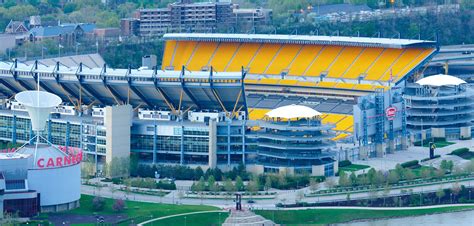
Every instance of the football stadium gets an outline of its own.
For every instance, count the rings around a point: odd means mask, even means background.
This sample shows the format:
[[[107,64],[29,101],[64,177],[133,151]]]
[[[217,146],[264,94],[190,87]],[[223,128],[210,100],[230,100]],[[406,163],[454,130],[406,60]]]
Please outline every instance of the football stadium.
[[[404,101],[404,89],[422,78],[424,67],[439,50],[436,41],[354,37],[241,34],[164,34],[165,46],[161,68],[118,69],[108,68],[104,63],[102,67],[87,66],[78,60],[72,62],[0,62],[0,92],[4,98],[0,114],[0,140],[14,144],[24,144],[32,138],[31,124],[23,106],[11,98],[16,93],[27,90],[35,90],[38,78],[41,90],[56,94],[63,100],[63,104],[53,110],[43,135],[52,144],[83,149],[85,160],[93,160],[99,171],[113,159],[136,154],[141,164],[178,164],[193,167],[231,169],[242,162],[250,172],[261,173],[267,172],[308,173],[313,175],[332,176],[337,172],[337,162],[346,159],[355,160],[382,156],[405,148],[412,143],[432,134],[422,133],[411,123],[419,118],[407,118],[408,111]],[[459,124],[469,131],[461,136],[470,135],[470,122]]]

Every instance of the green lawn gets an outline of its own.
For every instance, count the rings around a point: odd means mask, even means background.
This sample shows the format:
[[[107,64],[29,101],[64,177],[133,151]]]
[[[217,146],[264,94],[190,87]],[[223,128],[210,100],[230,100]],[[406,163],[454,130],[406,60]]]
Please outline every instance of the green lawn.
[[[221,225],[229,215],[228,213],[221,213],[219,218],[219,213],[202,213],[200,214],[194,214],[186,216],[186,220],[184,216],[173,217],[161,220],[146,224],[148,226],[164,226],[177,225],[198,226]]]
[[[145,217],[149,218],[153,215],[153,218],[178,214],[183,213],[203,211],[214,210],[220,210],[216,207],[201,205],[180,205],[164,204],[150,203],[131,201],[126,201],[126,209],[121,213],[127,215],[131,218],[141,217]],[[80,201],[80,207],[76,209],[61,213],[70,214],[89,215],[95,212],[92,208],[92,204],[93,196],[86,195],[82,195]],[[106,198],[106,202],[105,209],[95,213],[102,215],[113,214],[117,213],[113,211],[112,207],[114,200]]]
[[[367,169],[371,167],[367,165],[354,164],[352,164],[347,166],[341,167],[339,167],[339,171],[340,170],[351,172],[365,169]]]
[[[442,148],[456,143],[453,142],[443,141],[438,141],[434,142],[434,143],[437,149],[438,148]],[[425,140],[423,143],[423,147],[429,147],[429,142],[430,142],[432,141]],[[420,146],[420,144],[416,145],[414,146]]]
[[[300,210],[279,210],[275,211],[269,210],[257,210],[256,213],[279,224],[292,225],[298,225],[305,224],[303,225],[331,224],[347,222],[355,220],[370,219],[397,217],[402,217],[420,215],[438,213],[471,209],[474,209],[474,206],[458,206],[456,207],[447,207],[432,209],[408,210],[370,210],[348,209],[322,209]]]

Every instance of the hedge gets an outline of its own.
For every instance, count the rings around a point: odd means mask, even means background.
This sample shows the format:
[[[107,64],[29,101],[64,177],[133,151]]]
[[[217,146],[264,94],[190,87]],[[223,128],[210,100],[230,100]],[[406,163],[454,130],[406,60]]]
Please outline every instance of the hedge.
[[[468,152],[469,152],[469,148],[458,148],[460,149],[456,149],[450,153],[453,155],[455,155],[459,156]]]
[[[414,167],[412,166],[416,166],[420,163],[419,162],[418,160],[413,160],[411,161],[405,162],[401,164],[402,167],[407,168]]]
[[[348,166],[352,164],[350,160],[345,160],[341,161],[338,163],[338,167],[343,167]]]

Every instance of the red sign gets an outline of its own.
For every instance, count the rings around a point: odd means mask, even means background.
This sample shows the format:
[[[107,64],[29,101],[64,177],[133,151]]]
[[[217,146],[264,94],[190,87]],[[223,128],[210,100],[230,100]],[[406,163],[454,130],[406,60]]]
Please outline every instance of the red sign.
[[[385,110],[386,116],[388,119],[389,120],[394,120],[394,119],[396,115],[397,109],[395,107],[391,106],[389,107]]]
[[[43,158],[39,158],[37,161],[37,167],[40,168],[53,168],[78,164],[82,161],[82,152],[79,152],[75,154],[70,154],[66,156],[62,157],[50,158],[47,159]]]

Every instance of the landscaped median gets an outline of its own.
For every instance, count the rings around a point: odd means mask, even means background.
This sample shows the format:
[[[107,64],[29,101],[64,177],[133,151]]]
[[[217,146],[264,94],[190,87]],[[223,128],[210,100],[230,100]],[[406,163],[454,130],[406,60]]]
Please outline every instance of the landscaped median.
[[[356,220],[364,220],[399,217],[404,217],[449,212],[468,210],[474,209],[474,205],[461,205],[459,206],[438,206],[418,208],[407,208],[403,209],[397,208],[359,208],[341,207],[343,208],[335,207],[320,207],[317,209],[291,210],[258,210],[254,212],[278,224],[292,225],[327,224],[333,224],[353,221]]]

